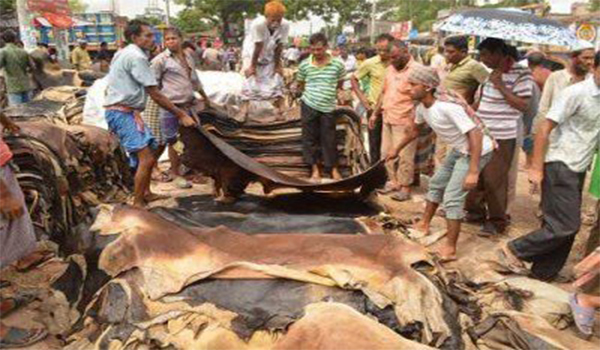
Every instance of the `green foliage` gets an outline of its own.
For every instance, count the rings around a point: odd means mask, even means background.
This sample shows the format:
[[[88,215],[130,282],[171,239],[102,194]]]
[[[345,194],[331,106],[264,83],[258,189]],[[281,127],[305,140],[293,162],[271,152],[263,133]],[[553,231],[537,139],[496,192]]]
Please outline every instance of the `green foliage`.
[[[596,11],[600,11],[600,0],[591,0],[589,4],[589,7],[590,11],[594,12]]]
[[[12,12],[16,11],[16,0],[0,0],[0,12],[3,13]]]
[[[224,34],[229,31],[229,26],[234,23],[243,28],[243,19],[252,18],[263,12],[264,6],[267,0],[175,0],[176,3],[186,5],[188,9],[196,11],[190,18],[204,18],[208,20],[215,26],[219,26]],[[287,9],[286,18],[293,20],[298,20],[307,19],[310,14],[321,16],[326,22],[330,22],[338,15],[338,30],[343,25],[348,24],[360,18],[369,18],[370,4],[365,0],[282,0]],[[186,26],[190,26],[189,19],[184,21]]]
[[[162,22],[159,18],[155,17],[148,16],[144,15],[139,15],[135,18],[141,20],[153,26],[156,26],[162,24]]]
[[[81,13],[85,12],[88,6],[89,5],[82,0],[68,0],[68,3],[72,13]]]
[[[397,0],[382,0],[379,5],[382,11],[384,11],[384,19],[394,21],[407,21],[412,20],[415,27],[420,31],[429,31],[437,16],[439,10],[450,8],[453,6],[463,6],[468,5],[469,1],[461,1],[433,0],[429,1],[415,0],[407,0],[400,2]]]
[[[542,0],[505,0],[497,4],[491,5],[486,5],[482,7],[490,8],[509,7],[519,7],[534,4],[542,4],[546,1]]]
[[[208,30],[213,26],[206,22],[206,14],[200,10],[195,8],[186,8],[178,13],[178,18],[171,18],[171,23],[185,33],[191,33],[200,32]]]

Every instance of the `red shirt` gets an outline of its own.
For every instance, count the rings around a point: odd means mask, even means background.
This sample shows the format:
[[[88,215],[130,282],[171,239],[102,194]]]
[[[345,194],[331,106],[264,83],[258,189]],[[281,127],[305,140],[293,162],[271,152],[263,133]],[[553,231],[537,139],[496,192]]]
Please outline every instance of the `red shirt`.
[[[12,159],[13,155],[8,146],[4,141],[1,135],[0,136],[0,166],[4,166]]]

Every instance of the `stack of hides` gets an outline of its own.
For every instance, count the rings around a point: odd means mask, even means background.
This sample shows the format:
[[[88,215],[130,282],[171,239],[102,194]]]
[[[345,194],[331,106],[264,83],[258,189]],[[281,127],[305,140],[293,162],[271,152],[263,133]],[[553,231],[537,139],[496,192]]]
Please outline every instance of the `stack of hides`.
[[[4,138],[14,154],[13,163],[16,168],[16,175],[25,196],[35,227],[65,248],[61,243],[69,242],[69,237],[79,224],[83,224],[90,215],[90,208],[102,202],[125,199],[131,185],[132,179],[126,158],[120,147],[117,139],[107,131],[93,126],[73,125],[66,122],[78,119],[75,105],[79,103],[79,99],[73,96],[64,98],[65,103],[54,101],[44,98],[29,103],[6,109],[5,114],[13,119],[21,128],[19,135],[11,135]],[[78,90],[70,90],[74,93]]]
[[[201,113],[200,117],[206,130],[217,136],[250,157],[276,170],[293,177],[310,177],[310,167],[304,161],[302,155],[302,132],[301,121],[297,119],[275,122],[268,124],[251,122],[241,123],[222,113],[212,110]],[[342,176],[347,177],[358,174],[365,171],[369,165],[367,153],[363,145],[360,129],[360,117],[350,109],[339,109],[334,112],[337,118],[337,129],[338,159]]]

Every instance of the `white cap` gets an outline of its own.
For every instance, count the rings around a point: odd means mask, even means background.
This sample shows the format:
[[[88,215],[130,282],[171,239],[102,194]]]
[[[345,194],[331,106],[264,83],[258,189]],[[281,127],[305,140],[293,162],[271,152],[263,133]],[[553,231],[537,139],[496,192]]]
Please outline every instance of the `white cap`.
[[[571,47],[571,52],[575,52],[592,49],[595,49],[594,45],[588,41],[584,40],[578,39],[577,43],[572,46]]]

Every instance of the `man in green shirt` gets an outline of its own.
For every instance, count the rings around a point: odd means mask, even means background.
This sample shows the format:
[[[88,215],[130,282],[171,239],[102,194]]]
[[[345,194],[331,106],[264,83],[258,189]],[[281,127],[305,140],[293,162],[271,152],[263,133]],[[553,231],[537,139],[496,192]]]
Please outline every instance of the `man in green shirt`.
[[[352,89],[364,107],[367,111],[367,121],[372,113],[381,93],[386,70],[390,62],[391,44],[395,39],[389,34],[382,34],[376,39],[377,56],[367,59],[361,65],[355,74],[351,77]],[[374,163],[380,160],[381,156],[382,124],[382,120],[380,117],[374,128],[369,130],[369,147],[371,163]],[[361,90],[359,82],[364,78],[368,78],[370,83],[367,95]]]
[[[342,89],[345,70],[343,63],[327,53],[328,43],[324,34],[318,33],[311,36],[310,41],[312,55],[301,63],[298,70],[297,77],[299,84],[299,90],[302,91],[301,106],[303,149],[305,161],[311,165],[311,179],[320,180],[322,166],[331,170],[331,177],[337,180],[341,179],[337,163],[336,122],[333,113],[336,106],[337,91]]]
[[[6,44],[5,48],[0,49],[0,69],[2,69],[5,77],[9,106],[25,103],[30,101],[32,97],[32,88],[29,73],[33,71],[34,67],[33,61],[25,50],[16,45],[17,40],[17,36],[15,32],[11,30],[7,30],[2,34],[2,38]]]

